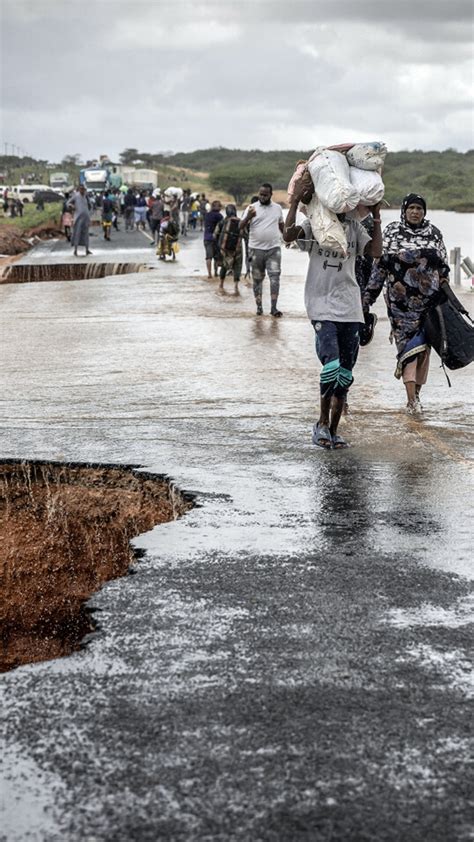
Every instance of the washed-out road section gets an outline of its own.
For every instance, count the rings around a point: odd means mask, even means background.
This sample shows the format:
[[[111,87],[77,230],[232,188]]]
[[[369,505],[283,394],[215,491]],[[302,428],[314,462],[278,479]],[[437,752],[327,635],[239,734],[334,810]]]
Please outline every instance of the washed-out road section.
[[[402,387],[393,377],[394,353],[382,304],[374,343],[361,351],[343,432],[353,445],[348,451],[327,453],[312,447],[311,432],[319,396],[312,332],[302,308],[305,255],[284,250],[280,320],[255,316],[251,288],[242,283],[241,296],[216,295],[216,282],[203,278],[204,251],[198,234],[184,241],[177,263],[160,264],[148,272],[83,281],[2,285],[2,349],[1,454],[4,458],[142,465],[144,470],[168,475],[183,491],[196,494],[196,506],[178,521],[158,526],[134,541],[144,553],[132,576],[110,582],[90,601],[100,629],[72,656],[20,668],[0,677],[3,756],[1,839],[49,842],[108,842],[112,840],[386,840],[416,842],[472,839],[472,790],[469,783],[472,713],[471,455],[472,378],[469,369],[453,373],[451,390],[434,359],[421,422],[404,416]]]

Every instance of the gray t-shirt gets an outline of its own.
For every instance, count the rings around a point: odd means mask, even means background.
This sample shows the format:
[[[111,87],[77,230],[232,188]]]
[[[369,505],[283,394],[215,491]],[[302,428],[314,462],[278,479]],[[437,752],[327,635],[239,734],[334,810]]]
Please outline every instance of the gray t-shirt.
[[[355,277],[355,259],[357,255],[363,255],[366,245],[371,239],[364,227],[355,219],[348,219],[343,223],[348,243],[347,256],[339,251],[320,247],[312,233],[310,222],[307,218],[301,225],[305,236],[298,239],[300,249],[309,253],[309,263],[305,288],[305,306],[310,320],[341,322],[364,322],[361,300],[361,293]]]

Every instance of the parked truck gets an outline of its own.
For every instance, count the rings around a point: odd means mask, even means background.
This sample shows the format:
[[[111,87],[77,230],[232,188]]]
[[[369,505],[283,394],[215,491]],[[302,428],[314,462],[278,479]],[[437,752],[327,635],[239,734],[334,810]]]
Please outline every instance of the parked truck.
[[[50,183],[50,187],[54,190],[58,190],[62,191],[66,190],[71,187],[70,178],[68,172],[52,172],[49,178]]]
[[[84,186],[88,192],[100,193],[109,188],[110,187],[109,174],[109,170],[105,167],[92,167],[81,169],[79,176],[80,184]]]
[[[139,169],[132,167],[121,166],[121,175],[124,183],[137,189],[143,189],[152,190],[158,187],[158,171],[144,168]]]

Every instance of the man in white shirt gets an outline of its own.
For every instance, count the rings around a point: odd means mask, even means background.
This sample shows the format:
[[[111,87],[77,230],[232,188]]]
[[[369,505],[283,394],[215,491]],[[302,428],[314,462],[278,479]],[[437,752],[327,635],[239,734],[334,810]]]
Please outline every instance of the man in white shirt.
[[[265,273],[267,273],[270,281],[271,305],[271,315],[275,317],[281,317],[282,313],[277,308],[280,281],[281,265],[281,234],[283,230],[283,218],[281,206],[276,203],[272,202],[272,185],[268,183],[263,183],[259,190],[258,200],[249,206],[243,215],[240,227],[242,231],[249,227],[249,251],[253,284],[253,288],[257,310],[257,315],[263,315],[262,298],[262,290]]]

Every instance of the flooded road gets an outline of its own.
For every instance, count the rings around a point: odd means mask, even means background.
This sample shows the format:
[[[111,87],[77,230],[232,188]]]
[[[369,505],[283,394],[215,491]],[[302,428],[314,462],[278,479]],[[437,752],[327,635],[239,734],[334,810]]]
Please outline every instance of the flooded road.
[[[453,372],[451,390],[433,354],[422,422],[404,416],[403,388],[393,376],[395,356],[382,303],[374,342],[360,353],[343,434],[353,445],[348,451],[326,453],[311,446],[311,428],[317,414],[319,370],[302,301],[306,256],[284,249],[279,320],[255,316],[252,290],[242,282],[240,296],[216,294],[217,282],[204,279],[204,251],[200,237],[183,244],[177,261],[138,274],[74,281],[2,286],[2,352],[1,453],[4,458],[132,464],[169,476],[200,504],[179,521],[157,527],[133,543],[146,552],[133,577],[111,582],[92,600],[101,628],[84,650],[68,658],[19,669],[1,678],[2,706],[6,716],[7,784],[14,789],[23,765],[40,771],[19,783],[15,810],[4,809],[10,839],[28,839],[25,817],[30,809],[40,839],[309,839],[438,840],[470,838],[465,768],[472,680],[470,645],[472,557],[472,375],[469,369]],[[143,235],[134,235],[133,253],[153,252]],[[268,286],[264,286],[264,310],[269,313]],[[119,239],[114,249],[131,254]]]

